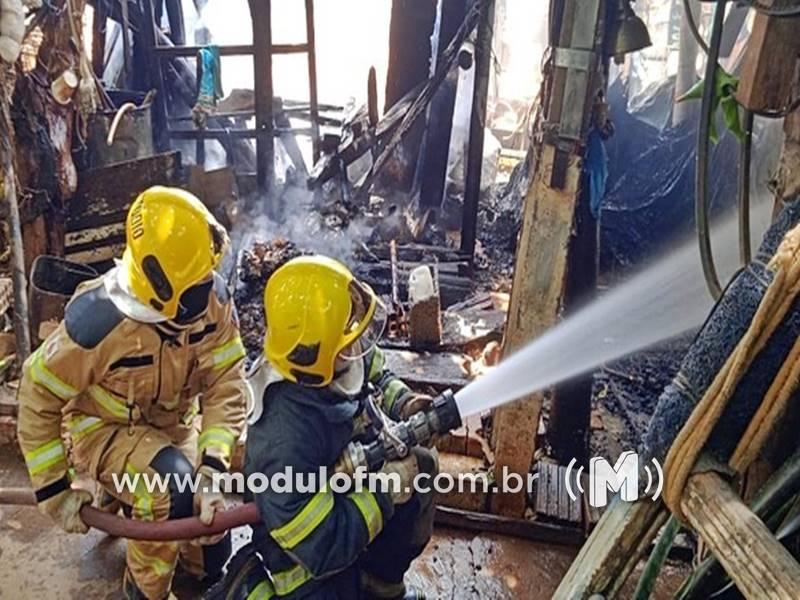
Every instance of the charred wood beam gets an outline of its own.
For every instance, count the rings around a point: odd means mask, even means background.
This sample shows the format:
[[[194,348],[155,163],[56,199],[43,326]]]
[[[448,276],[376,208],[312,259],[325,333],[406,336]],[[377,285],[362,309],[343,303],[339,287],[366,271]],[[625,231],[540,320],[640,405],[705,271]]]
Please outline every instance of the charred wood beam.
[[[472,292],[472,282],[470,278],[461,276],[453,272],[444,272],[445,264],[440,262],[438,278],[443,307],[447,307],[460,301]],[[377,263],[362,263],[355,268],[356,275],[367,283],[379,293],[388,296],[392,293],[392,285],[391,266],[388,260]],[[411,267],[420,265],[404,263],[399,270],[400,274],[399,283],[399,292],[402,297],[408,297],[408,276]],[[453,265],[454,270],[458,271],[458,265]]]
[[[487,0],[482,4],[475,48],[475,76],[469,137],[468,154],[466,164],[466,175],[461,233],[461,251],[470,256],[474,255],[477,236],[478,207],[480,195],[488,89],[491,70],[491,61],[495,6],[495,0]]]
[[[165,4],[170,30],[170,38],[176,46],[180,46],[184,45],[186,40],[184,19],[181,0],[165,0]]]
[[[153,11],[153,0],[144,0],[140,37],[145,45],[144,52],[147,59],[148,71],[148,88],[156,90],[156,97],[153,106],[153,118],[154,144],[157,150],[164,151],[169,147],[169,141],[166,135],[168,126],[167,121],[167,109],[166,88],[164,83],[161,65],[155,51],[157,43],[159,29],[156,23]]]
[[[412,89],[427,79],[429,72],[429,59],[431,55],[430,38],[436,16],[436,3],[429,0],[393,0],[390,20],[389,43],[389,54],[385,94],[385,113]]]
[[[436,523],[443,526],[465,529],[473,531],[490,532],[555,544],[561,544],[579,547],[584,543],[585,537],[581,529],[572,527],[532,520],[511,518],[441,506],[437,506],[435,518]]]
[[[368,192],[378,175],[387,163],[395,150],[417,121],[425,112],[428,105],[442,82],[454,64],[459,50],[466,37],[473,31],[488,3],[495,0],[476,0],[459,29],[456,35],[443,54],[442,59],[434,73],[423,86],[420,92],[413,100],[389,139],[360,183],[355,196],[362,198]],[[380,124],[376,131],[376,135],[380,135]]]
[[[92,63],[93,69],[98,78],[102,78],[104,71],[105,64],[106,34],[106,25],[107,17],[105,7],[103,3],[99,3],[94,12],[93,23],[92,52]]]
[[[414,243],[397,245],[397,256],[400,261],[417,262],[431,261],[442,262],[459,262],[466,263],[469,258],[456,250],[445,247]],[[374,255],[383,260],[390,260],[390,248],[388,244],[382,244],[375,246],[371,246],[370,250]]]
[[[258,190],[264,200],[269,197],[274,185],[273,94],[271,0],[249,0],[254,43],[253,56],[255,74],[254,81],[256,124],[258,135],[256,139],[257,179]]]
[[[435,95],[428,110],[426,132],[419,159],[418,170],[420,177],[420,209],[439,208],[443,201],[456,96],[457,69],[453,69]],[[437,61],[457,32],[458,26],[464,20],[467,10],[467,0],[439,0],[437,10],[442,11],[439,17],[438,46],[435,57]]]

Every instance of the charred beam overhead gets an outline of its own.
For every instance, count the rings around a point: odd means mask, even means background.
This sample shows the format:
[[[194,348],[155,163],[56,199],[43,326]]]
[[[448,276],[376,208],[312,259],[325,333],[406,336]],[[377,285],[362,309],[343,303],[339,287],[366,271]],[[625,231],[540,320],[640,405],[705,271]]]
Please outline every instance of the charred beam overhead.
[[[170,58],[183,57],[188,58],[195,57],[199,51],[204,47],[200,46],[159,46],[155,49],[160,58]],[[220,51],[220,56],[242,56],[253,55],[255,51],[255,45],[244,44],[242,45],[224,45],[218,46]],[[306,43],[298,44],[275,44],[271,45],[271,54],[290,54],[305,53],[309,51],[310,45]]]
[[[260,133],[257,129],[197,129],[177,130],[171,129],[168,136],[173,139],[193,140],[198,139],[257,139]],[[278,128],[272,127],[272,136],[279,136],[287,134],[302,135],[312,135],[313,131],[311,128]]]

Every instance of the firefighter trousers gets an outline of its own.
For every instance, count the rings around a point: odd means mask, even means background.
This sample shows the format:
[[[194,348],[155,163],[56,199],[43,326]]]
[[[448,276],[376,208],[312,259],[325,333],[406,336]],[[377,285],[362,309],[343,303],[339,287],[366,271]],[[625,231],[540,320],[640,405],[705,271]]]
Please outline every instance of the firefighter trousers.
[[[116,424],[103,425],[80,437],[73,436],[73,458],[77,469],[88,471],[108,493],[122,503],[125,514],[134,519],[149,521],[160,521],[193,516],[193,495],[189,482],[194,475],[196,463],[197,431],[193,427],[180,425],[166,430],[158,429],[146,425],[128,426]],[[187,571],[198,578],[214,579],[219,575],[231,552],[230,533],[214,545],[201,545],[196,542],[155,542],[127,540],[127,568],[139,593],[149,599],[161,599],[168,596],[178,559]],[[159,479],[166,480],[166,485],[148,485]]]
[[[306,593],[299,591],[290,596],[307,600],[392,600],[403,597],[406,592],[404,577],[413,560],[422,554],[433,533],[435,509],[435,494],[432,489],[423,493],[416,491],[408,502],[396,506],[394,514],[381,531],[356,562],[346,569],[326,579],[323,586],[318,586]],[[253,543],[239,550],[229,564],[226,576],[204,597],[208,600],[221,600],[234,597],[262,600],[275,597],[275,591]],[[438,455],[435,450],[424,448],[414,448],[420,471],[434,477],[438,474]]]

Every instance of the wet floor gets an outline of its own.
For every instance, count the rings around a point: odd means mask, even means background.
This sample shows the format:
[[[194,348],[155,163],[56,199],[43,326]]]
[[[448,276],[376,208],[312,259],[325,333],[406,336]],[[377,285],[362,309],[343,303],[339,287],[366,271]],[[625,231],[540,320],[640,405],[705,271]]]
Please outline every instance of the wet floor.
[[[63,533],[35,508],[0,506],[0,598],[10,600],[69,599],[80,600],[121,598],[120,585],[124,564],[125,542],[94,530],[86,535],[71,535]],[[407,581],[431,599],[549,599],[576,553],[574,548],[548,545],[521,539],[447,529],[438,529],[423,555],[413,565]],[[28,484],[24,468],[9,446],[0,446],[0,486],[19,486]],[[672,574],[661,587],[658,597],[668,598],[680,579]],[[176,592],[179,598],[198,598],[198,592],[178,582]],[[235,537],[242,543],[246,534],[238,530]]]

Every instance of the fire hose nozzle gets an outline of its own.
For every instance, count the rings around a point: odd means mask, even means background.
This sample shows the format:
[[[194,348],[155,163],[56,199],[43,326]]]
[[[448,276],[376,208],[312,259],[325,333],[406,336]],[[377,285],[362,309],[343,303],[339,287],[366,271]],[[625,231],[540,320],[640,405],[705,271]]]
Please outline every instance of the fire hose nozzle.
[[[385,462],[404,458],[400,449],[423,445],[430,445],[436,435],[445,434],[462,426],[462,419],[452,391],[448,389],[433,399],[431,404],[426,410],[416,413],[404,421],[391,424],[388,429],[381,432],[376,440],[368,444],[363,444],[356,442],[350,443],[335,467],[338,472],[354,473],[357,468],[363,467],[372,472],[379,470]]]
[[[462,418],[452,390],[448,389],[435,397],[432,403],[432,409],[436,416],[438,423],[436,423],[436,433],[441,434],[460,428],[463,424]]]

